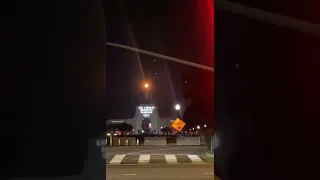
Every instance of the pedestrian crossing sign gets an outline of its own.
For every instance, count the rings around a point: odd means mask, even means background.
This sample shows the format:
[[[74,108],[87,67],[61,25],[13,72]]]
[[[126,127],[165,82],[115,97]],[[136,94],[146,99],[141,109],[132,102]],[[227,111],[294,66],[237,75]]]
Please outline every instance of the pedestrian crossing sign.
[[[179,132],[181,132],[184,127],[186,124],[187,123],[185,123],[181,120],[179,118],[175,118],[177,119],[172,123],[172,127]]]

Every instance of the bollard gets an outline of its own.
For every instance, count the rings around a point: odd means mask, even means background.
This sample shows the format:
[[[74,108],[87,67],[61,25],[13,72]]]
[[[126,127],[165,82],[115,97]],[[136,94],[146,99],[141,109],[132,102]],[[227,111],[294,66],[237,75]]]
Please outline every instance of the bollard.
[[[128,139],[126,139],[126,146],[128,146]]]
[[[120,138],[118,141],[118,144],[120,147],[121,143]]]
[[[139,139],[137,139],[136,144],[139,145]]]
[[[110,146],[112,146],[112,136],[110,136]]]

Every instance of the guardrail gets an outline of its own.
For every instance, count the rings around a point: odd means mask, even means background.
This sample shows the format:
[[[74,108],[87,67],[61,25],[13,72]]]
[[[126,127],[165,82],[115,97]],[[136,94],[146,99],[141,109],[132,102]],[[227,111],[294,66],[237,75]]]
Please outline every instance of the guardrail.
[[[208,142],[205,141],[205,137],[199,136],[181,136],[177,137],[157,136],[128,136],[106,136],[105,139],[105,145],[108,146],[127,146],[148,145],[193,145],[197,146],[202,145],[208,145]]]
[[[145,137],[144,140],[144,145],[167,145],[167,138],[165,137]]]

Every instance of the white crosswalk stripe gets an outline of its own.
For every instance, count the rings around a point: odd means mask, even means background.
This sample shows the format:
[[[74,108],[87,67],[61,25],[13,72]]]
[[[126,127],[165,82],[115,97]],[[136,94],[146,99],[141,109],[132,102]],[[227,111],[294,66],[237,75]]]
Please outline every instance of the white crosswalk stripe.
[[[123,160],[126,155],[115,155],[111,161],[108,163],[113,164],[120,164],[122,160]]]
[[[165,159],[167,163],[177,163],[177,159],[175,155],[165,155]]]
[[[141,155],[134,154],[126,155],[128,154],[123,154],[121,155],[107,155],[106,158],[107,164],[148,164],[157,163],[176,164],[191,163],[195,164],[204,163],[213,163],[213,158],[211,161],[207,158],[199,155],[171,155],[169,154],[157,155],[139,154]]]
[[[140,154],[138,163],[148,163],[150,160],[150,155],[141,155]]]
[[[198,156],[196,155],[188,155],[188,156],[193,163],[203,163],[202,159]]]

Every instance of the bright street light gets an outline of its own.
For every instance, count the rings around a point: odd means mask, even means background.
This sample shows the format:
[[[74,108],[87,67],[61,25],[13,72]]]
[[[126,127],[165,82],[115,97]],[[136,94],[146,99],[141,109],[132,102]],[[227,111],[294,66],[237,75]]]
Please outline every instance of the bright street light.
[[[143,86],[146,88],[150,87],[149,86],[147,83]]]
[[[204,126],[205,127],[207,127],[206,123]]]
[[[180,110],[180,108],[181,108],[179,104],[176,104],[175,108],[176,110]]]
[[[197,129],[200,129],[200,126],[198,124]]]
[[[194,130],[194,128],[191,129]]]

